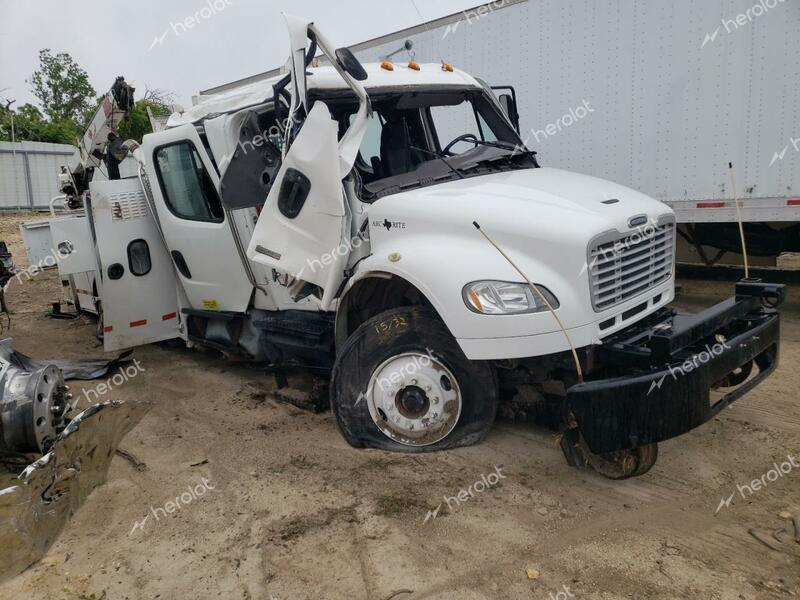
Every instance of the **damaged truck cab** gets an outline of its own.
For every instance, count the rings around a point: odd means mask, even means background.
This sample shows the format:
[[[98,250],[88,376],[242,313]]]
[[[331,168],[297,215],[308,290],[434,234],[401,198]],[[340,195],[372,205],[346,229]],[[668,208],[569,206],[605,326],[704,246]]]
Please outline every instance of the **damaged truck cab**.
[[[141,165],[138,179],[92,183],[87,208],[102,281],[103,329],[106,349],[113,350],[175,337],[280,369],[296,365],[330,376],[330,401],[342,434],[352,446],[412,452],[439,450],[478,442],[488,434],[502,399],[529,416],[546,414],[571,465],[590,465],[611,478],[645,474],[656,461],[658,443],[698,427],[769,375],[777,364],[782,287],[749,280],[738,283],[734,297],[698,315],[678,314],[667,306],[674,300],[676,221],[669,206],[635,191],[600,179],[541,166],[521,141],[513,94],[495,95],[493,88],[448,64],[361,64],[348,49],[335,49],[311,22],[287,16],[292,51],[286,75],[203,98],[190,109],[171,117],[166,130],[146,136],[136,155]],[[330,66],[314,66],[318,49]]]

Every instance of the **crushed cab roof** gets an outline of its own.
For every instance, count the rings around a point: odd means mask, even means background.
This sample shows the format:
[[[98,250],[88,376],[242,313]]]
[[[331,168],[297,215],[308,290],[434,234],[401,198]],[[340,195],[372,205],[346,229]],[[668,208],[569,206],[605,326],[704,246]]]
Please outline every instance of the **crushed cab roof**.
[[[380,63],[370,63],[363,65],[369,77],[362,83],[367,91],[390,87],[422,87],[433,86],[437,87],[454,86],[481,87],[480,83],[470,75],[458,69],[451,72],[445,71],[440,63],[422,63],[419,70],[411,69],[405,64],[394,64],[394,71],[383,69]],[[200,96],[196,104],[180,113],[172,114],[167,123],[167,127],[199,122],[211,116],[235,112],[271,100],[273,95],[273,85],[285,75],[280,75],[264,80],[248,84],[214,95]],[[329,90],[349,89],[347,85],[333,67],[329,66],[308,68],[308,89]]]

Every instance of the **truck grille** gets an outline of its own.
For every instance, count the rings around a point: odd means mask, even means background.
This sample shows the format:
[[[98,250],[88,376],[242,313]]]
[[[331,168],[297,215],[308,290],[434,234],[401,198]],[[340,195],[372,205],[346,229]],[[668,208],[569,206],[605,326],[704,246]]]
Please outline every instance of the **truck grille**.
[[[589,252],[589,262],[590,284],[593,306],[596,312],[605,310],[646,292],[657,285],[669,279],[672,273],[675,223],[668,223],[657,226],[648,226],[635,233],[610,241],[606,240],[592,246]]]

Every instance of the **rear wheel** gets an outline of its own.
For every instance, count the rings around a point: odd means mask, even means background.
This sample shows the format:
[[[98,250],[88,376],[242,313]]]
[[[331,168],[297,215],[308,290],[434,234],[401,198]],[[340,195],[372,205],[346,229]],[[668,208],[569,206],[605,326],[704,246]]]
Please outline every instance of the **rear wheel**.
[[[487,363],[467,359],[445,325],[431,313],[419,308],[402,308],[384,312],[361,325],[346,342],[337,359],[332,376],[331,401],[340,429],[348,443],[356,447],[372,447],[404,452],[434,451],[477,443],[486,436],[495,418],[498,400],[498,391],[494,372]]]

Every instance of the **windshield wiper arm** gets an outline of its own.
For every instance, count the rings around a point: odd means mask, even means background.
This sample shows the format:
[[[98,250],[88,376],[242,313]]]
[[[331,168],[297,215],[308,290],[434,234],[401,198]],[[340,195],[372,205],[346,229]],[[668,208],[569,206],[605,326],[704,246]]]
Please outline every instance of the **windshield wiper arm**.
[[[477,144],[508,150],[512,152],[511,157],[508,158],[519,156],[528,156],[532,161],[535,167],[539,168],[537,157],[536,159],[537,152],[529,149],[523,145],[514,145],[509,142],[477,140]]]
[[[461,179],[464,179],[465,177],[460,171],[459,169],[455,167],[447,160],[443,154],[419,147],[411,145],[409,147],[410,149],[425,153],[435,157],[439,159],[456,175]]]

